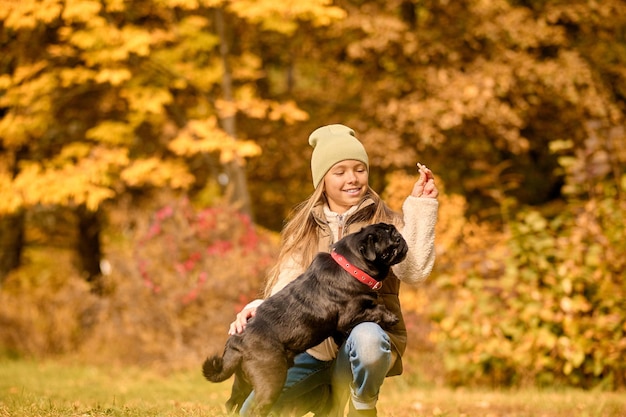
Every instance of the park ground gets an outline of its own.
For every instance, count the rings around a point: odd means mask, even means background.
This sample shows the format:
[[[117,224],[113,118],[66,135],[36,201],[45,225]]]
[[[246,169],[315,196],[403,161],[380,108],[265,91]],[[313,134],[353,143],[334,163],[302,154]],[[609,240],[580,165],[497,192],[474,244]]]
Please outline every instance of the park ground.
[[[84,417],[117,416],[131,417],[146,416],[198,417],[203,416],[225,416],[223,405],[229,394],[230,383],[212,384],[202,378],[200,371],[160,372],[155,369],[145,369],[114,366],[109,367],[81,365],[68,360],[39,361],[0,358],[0,417],[56,417],[61,416]],[[567,388],[501,390],[497,389],[455,389],[411,383],[412,378],[407,375],[386,380],[379,404],[379,417],[427,417],[436,416],[459,417],[626,417],[626,394],[621,392],[585,391]]]

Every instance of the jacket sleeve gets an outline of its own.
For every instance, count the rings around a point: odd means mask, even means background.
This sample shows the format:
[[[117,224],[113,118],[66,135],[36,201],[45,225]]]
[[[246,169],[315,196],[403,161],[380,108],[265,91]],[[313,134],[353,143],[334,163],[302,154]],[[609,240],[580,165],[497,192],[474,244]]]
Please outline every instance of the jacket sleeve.
[[[300,275],[304,272],[302,266],[293,257],[289,257],[280,265],[278,278],[276,282],[272,287],[270,295],[274,295],[292,281],[296,279]]]
[[[394,273],[402,282],[410,284],[416,284],[425,280],[430,274],[434,265],[435,257],[435,226],[437,219],[438,203],[437,199],[408,196],[403,205],[403,213],[404,225],[401,230],[401,233],[407,242],[409,248],[406,259],[391,268]]]

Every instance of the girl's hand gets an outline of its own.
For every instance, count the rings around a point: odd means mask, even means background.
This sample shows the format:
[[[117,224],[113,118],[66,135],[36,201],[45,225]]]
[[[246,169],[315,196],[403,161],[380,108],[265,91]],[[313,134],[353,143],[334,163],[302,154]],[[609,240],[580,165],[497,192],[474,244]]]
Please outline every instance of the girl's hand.
[[[418,170],[420,175],[418,179],[413,188],[411,195],[415,197],[436,198],[438,197],[438,190],[435,184],[433,172],[425,166],[420,163],[417,163]]]
[[[244,330],[249,319],[255,316],[257,307],[251,307],[247,308],[244,308],[241,312],[236,315],[236,320],[230,324],[228,334],[233,335],[237,333],[242,333]]]

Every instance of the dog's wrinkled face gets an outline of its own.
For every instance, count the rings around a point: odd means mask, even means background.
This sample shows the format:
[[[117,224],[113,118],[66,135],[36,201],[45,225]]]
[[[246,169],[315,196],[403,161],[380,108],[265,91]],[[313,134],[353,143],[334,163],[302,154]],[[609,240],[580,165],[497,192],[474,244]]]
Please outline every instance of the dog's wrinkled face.
[[[400,262],[405,258],[408,250],[408,246],[406,242],[394,225],[383,223],[365,226],[358,234],[360,243],[359,247],[359,251],[367,261],[377,264],[382,264],[391,266]]]

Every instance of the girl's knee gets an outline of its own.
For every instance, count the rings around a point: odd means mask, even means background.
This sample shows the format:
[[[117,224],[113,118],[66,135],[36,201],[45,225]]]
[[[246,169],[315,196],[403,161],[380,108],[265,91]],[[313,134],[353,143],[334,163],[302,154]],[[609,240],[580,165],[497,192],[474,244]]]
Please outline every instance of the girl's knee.
[[[350,349],[352,357],[358,357],[362,363],[376,363],[382,360],[387,361],[391,358],[391,343],[389,337],[380,326],[375,323],[368,323],[370,322],[357,325],[350,334]]]

